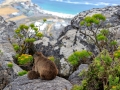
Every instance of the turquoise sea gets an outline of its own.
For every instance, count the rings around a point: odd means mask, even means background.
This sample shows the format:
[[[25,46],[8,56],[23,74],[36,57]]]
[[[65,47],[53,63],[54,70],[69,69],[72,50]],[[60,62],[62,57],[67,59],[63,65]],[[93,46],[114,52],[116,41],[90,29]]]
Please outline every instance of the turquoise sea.
[[[51,11],[63,13],[70,14],[76,14],[80,12],[94,8],[102,8],[107,6],[120,5],[120,1],[118,0],[105,0],[107,1],[103,0],[32,0],[32,2],[37,4],[38,5],[43,9]]]

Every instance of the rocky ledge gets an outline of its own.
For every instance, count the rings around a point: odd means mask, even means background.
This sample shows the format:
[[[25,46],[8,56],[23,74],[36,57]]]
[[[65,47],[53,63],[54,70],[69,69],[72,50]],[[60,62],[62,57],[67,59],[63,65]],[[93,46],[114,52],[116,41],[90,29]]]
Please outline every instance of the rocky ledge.
[[[32,80],[28,80],[26,76],[21,76],[23,77],[19,77],[12,82],[8,85],[7,85],[5,89],[2,90],[15,90],[13,89],[18,90],[71,90],[72,86],[72,84],[68,81],[62,78],[58,77],[57,77],[53,80],[48,80],[50,81],[46,80],[36,79]]]

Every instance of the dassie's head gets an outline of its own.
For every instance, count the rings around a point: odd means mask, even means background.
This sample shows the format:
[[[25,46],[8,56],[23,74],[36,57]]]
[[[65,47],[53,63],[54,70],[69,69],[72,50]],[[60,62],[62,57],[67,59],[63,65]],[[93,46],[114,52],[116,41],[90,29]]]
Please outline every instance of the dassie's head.
[[[43,54],[41,52],[37,52],[33,55],[34,59],[38,59],[36,58],[43,56]]]
[[[45,56],[41,53],[41,52],[37,52],[33,55],[35,62],[38,60],[40,60],[38,59]]]

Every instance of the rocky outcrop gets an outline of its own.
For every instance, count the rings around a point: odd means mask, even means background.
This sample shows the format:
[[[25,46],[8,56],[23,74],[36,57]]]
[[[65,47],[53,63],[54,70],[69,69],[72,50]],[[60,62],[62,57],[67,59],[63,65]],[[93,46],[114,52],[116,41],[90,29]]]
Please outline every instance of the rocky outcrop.
[[[81,82],[83,79],[84,78],[79,75],[83,70],[86,71],[88,70],[88,65],[86,64],[81,64],[76,71],[75,71],[69,76],[68,80],[73,84],[81,84]]]
[[[36,79],[32,80],[27,80],[29,79],[25,76],[21,76],[23,77],[19,77],[12,82],[8,85],[7,86],[7,87],[2,90],[71,90],[72,86],[72,84],[68,81],[62,78],[58,77],[55,78],[55,79],[47,81],[47,80]]]
[[[45,37],[42,38],[42,40],[35,41],[34,43],[36,51],[40,51],[41,52],[46,56],[54,56],[56,60],[57,61],[55,61],[58,67],[59,71],[59,75],[65,76],[69,76],[73,71],[73,67],[68,63],[67,59],[73,52],[77,50],[79,51],[85,49],[86,49],[87,46],[86,46],[80,43],[82,42],[77,38],[80,36],[77,36],[77,30],[73,29],[74,30],[70,30],[64,35],[60,38],[59,37],[58,41],[50,41],[50,39]]]
[[[120,15],[119,10],[120,12],[120,6],[119,5],[117,6],[108,6],[104,8],[96,8],[82,12],[75,16],[71,21],[72,28],[73,27],[77,29],[78,29],[80,25],[79,24],[81,20],[83,20],[84,17],[94,15],[92,14],[100,13],[106,16],[107,19],[105,23],[103,24],[105,24],[109,23],[110,25],[115,26],[119,25],[120,21]]]
[[[21,69],[21,68],[16,65],[13,61],[13,60],[12,56],[15,55],[15,52],[10,42],[14,42],[13,35],[14,31],[13,31],[16,26],[14,22],[5,22],[3,18],[1,16],[0,19],[0,52],[1,50],[0,55],[0,90],[2,90],[6,85],[12,81],[13,81],[14,78],[16,78],[17,71],[18,72],[23,69]],[[8,68],[7,65],[10,61],[11,62],[13,63],[13,68]]]
[[[0,64],[0,90],[3,90],[4,87],[11,82],[12,82],[15,77],[17,77],[12,73],[14,73],[12,68],[8,68],[4,69]]]
[[[97,55],[99,51],[98,50],[94,44],[87,40],[85,36],[79,33],[80,24],[79,26],[79,24],[81,20],[83,20],[84,17],[94,15],[92,14],[100,13],[106,16],[106,20],[103,24],[103,26],[107,25],[109,24],[110,26],[108,27],[109,29],[115,31],[116,29],[117,33],[116,38],[118,38],[118,41],[120,41],[118,35],[119,37],[119,26],[120,16],[119,12],[120,10],[120,6],[107,6],[109,7],[93,9],[86,11],[80,13],[74,17],[71,21],[71,25],[69,25],[63,30],[62,31],[60,35],[58,36],[59,38],[55,41],[48,38],[44,38],[41,40],[37,41],[34,43],[36,50],[36,51],[40,51],[43,52],[44,55],[49,56],[53,55],[56,58],[59,70],[59,74],[63,76],[69,76],[73,71],[72,72],[73,68],[68,62],[67,59],[75,50],[79,51],[84,49],[89,50],[95,54]],[[84,30],[88,30],[85,27],[81,29]],[[45,44],[46,42],[46,46]]]

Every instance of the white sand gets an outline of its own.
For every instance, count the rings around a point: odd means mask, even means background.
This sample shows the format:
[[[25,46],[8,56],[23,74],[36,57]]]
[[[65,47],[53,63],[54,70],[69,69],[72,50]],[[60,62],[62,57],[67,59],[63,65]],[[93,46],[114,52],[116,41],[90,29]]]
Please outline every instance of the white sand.
[[[42,10],[43,13],[50,14],[54,16],[56,16],[64,18],[72,18],[76,15],[62,13],[50,11],[44,10]]]

